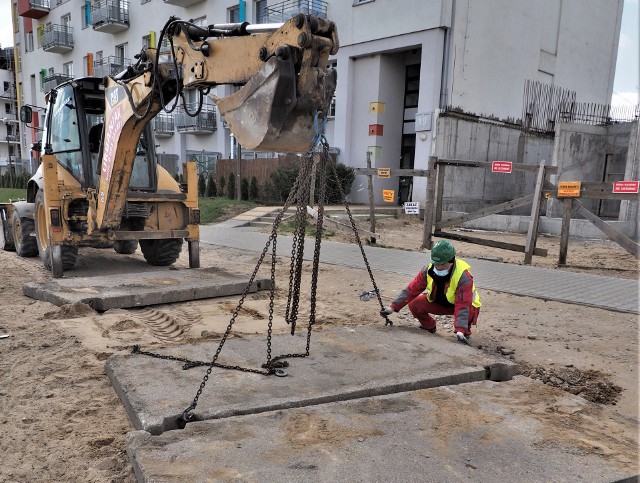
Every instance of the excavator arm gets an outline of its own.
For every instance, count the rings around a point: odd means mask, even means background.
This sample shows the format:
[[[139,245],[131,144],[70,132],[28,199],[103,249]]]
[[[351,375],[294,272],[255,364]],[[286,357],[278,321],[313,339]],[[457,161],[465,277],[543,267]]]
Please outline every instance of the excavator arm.
[[[138,139],[145,126],[162,110],[172,111],[184,98],[185,89],[197,91],[202,106],[205,94],[211,97],[240,144],[247,149],[287,152],[305,152],[309,150],[327,112],[336,86],[336,70],[327,67],[328,57],[335,54],[339,47],[335,23],[311,16],[299,15],[282,24],[252,25],[247,23],[233,24],[217,24],[201,27],[174,17],[167,22],[159,37],[159,48],[165,38],[169,40],[169,52],[151,48],[141,53],[136,64],[117,76],[106,78],[104,136],[96,213],[96,228],[101,229],[118,228],[125,204]],[[210,95],[211,88],[225,84],[241,86],[235,93],[222,98]],[[200,108],[188,114],[198,116]]]

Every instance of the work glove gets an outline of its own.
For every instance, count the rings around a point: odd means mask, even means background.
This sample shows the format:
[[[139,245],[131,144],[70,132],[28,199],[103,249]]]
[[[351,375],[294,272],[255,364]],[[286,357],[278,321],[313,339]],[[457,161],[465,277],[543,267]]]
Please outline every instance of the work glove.
[[[465,336],[462,332],[458,331],[457,333],[456,331],[456,337],[457,341],[465,344],[471,346],[469,338]]]
[[[382,317],[386,317],[391,314],[395,312],[395,311],[392,307],[388,306],[389,307],[386,307],[381,310],[380,309],[380,314]]]

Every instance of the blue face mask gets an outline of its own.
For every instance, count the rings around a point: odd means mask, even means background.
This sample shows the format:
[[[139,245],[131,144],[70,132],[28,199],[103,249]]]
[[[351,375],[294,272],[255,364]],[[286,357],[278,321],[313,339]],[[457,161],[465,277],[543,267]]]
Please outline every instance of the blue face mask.
[[[435,275],[442,277],[447,275],[450,271],[451,267],[450,267],[447,269],[443,270],[439,270],[435,268],[435,265],[433,268]]]

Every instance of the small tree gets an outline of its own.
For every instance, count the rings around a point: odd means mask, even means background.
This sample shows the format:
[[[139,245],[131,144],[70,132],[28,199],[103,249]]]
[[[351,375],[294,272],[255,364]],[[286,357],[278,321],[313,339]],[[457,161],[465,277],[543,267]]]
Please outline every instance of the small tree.
[[[278,168],[270,174],[270,179],[266,182],[264,188],[268,201],[280,203],[285,202],[292,188],[299,171],[297,166],[284,168],[280,167]]]
[[[205,178],[203,174],[201,173],[198,178],[198,195],[201,197],[205,196],[207,186]]]
[[[235,174],[231,172],[228,176],[227,189],[227,195],[229,199],[234,199],[235,197],[236,184],[235,179]]]
[[[258,182],[256,176],[252,176],[249,189],[249,199],[253,201],[257,200],[259,195]]]
[[[220,189],[219,194],[220,196],[224,196],[225,195],[226,179],[224,176],[221,176],[220,181]]]
[[[215,197],[217,194],[217,187],[215,181],[213,177],[209,177],[206,189],[206,196],[210,198]]]
[[[249,200],[249,182],[245,176],[241,180],[241,199],[244,200]]]

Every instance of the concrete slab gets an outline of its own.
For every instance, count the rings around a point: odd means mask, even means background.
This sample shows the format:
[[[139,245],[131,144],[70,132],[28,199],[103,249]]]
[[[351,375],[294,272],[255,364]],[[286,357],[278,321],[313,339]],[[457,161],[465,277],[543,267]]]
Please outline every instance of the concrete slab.
[[[637,441],[630,425],[603,412],[597,405],[518,375],[513,381],[499,383],[487,381],[362,399],[188,424],[185,429],[153,436],[143,430],[127,434],[127,451],[139,481],[193,482],[198,481],[359,482],[464,481],[555,482],[572,481],[611,482],[638,474]],[[536,400],[532,394],[544,396]]]
[[[160,270],[137,273],[124,273],[102,276],[53,279],[45,282],[31,282],[23,285],[23,294],[32,298],[49,302],[59,306],[79,302],[87,303],[96,310],[103,311],[115,308],[126,308],[179,302],[193,300],[242,294],[249,281],[249,277],[223,273],[213,268],[206,269]],[[269,278],[257,278],[250,287],[250,292],[269,289],[271,284]]]
[[[475,349],[456,342],[449,336],[434,335],[416,328],[402,327],[385,327],[381,325],[320,330],[312,334],[310,358],[289,358],[290,367],[286,368],[287,378],[214,368],[193,415],[199,420],[215,419],[274,410],[315,405],[330,402],[489,379],[510,380],[518,368],[515,364],[488,356]],[[123,403],[135,428],[158,434],[177,427],[176,420],[191,403],[206,371],[206,366],[183,371],[181,363],[134,354],[111,356],[106,363],[106,372]],[[266,359],[266,338],[228,339],[217,362],[259,369]],[[162,349],[161,354],[209,362],[219,345],[210,343]],[[294,335],[282,334],[272,337],[272,355],[305,352],[306,329]]]

